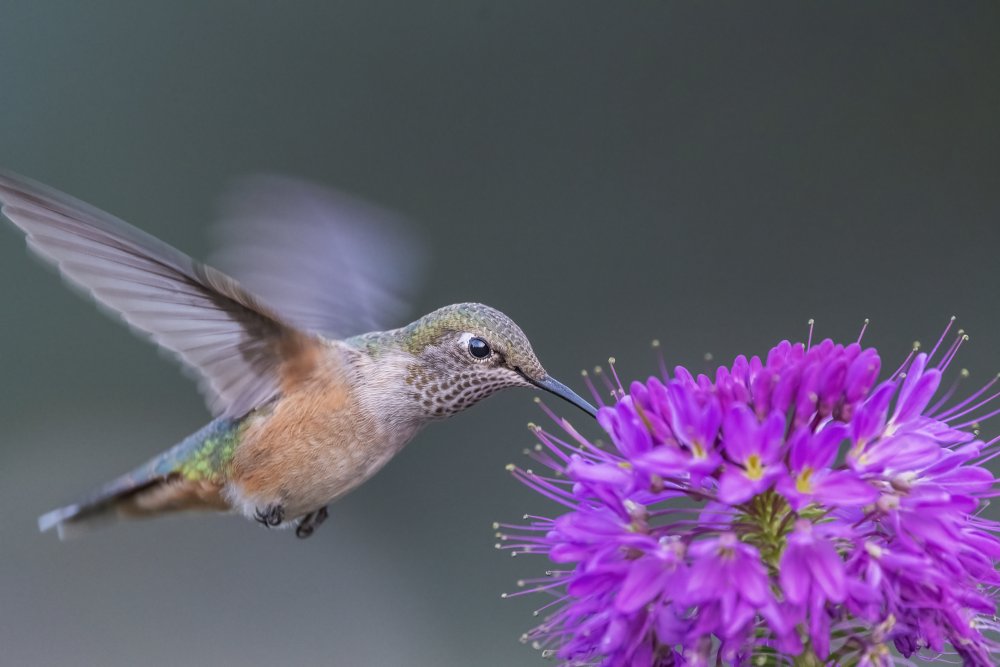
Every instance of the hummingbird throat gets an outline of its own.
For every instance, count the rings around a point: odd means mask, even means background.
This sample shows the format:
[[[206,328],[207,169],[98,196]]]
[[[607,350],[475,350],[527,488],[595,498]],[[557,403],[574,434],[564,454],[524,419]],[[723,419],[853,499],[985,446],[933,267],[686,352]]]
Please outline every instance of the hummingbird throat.
[[[413,364],[408,370],[405,379],[410,398],[416,402],[427,417],[434,419],[444,419],[464,410],[501,389],[525,384],[515,375],[492,373],[472,369],[449,375],[430,373],[420,364]]]

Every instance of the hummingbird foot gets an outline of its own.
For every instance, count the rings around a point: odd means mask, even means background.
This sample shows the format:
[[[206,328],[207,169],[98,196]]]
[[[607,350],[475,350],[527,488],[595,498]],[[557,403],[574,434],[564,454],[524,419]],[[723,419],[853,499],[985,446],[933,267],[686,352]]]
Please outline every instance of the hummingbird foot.
[[[284,521],[284,508],[280,505],[277,504],[273,505],[269,505],[262,509],[257,508],[255,512],[254,519],[266,527],[270,528],[279,526]]]
[[[305,515],[299,522],[296,529],[296,536],[301,539],[305,539],[311,536],[315,531],[328,517],[328,512],[325,506],[318,510]]]

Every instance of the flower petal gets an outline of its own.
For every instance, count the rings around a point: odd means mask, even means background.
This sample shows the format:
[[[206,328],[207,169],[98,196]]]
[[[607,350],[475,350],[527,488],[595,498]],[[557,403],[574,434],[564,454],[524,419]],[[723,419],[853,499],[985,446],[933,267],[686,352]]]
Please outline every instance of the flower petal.
[[[855,473],[848,471],[836,471],[816,480],[814,496],[816,500],[822,503],[847,507],[858,507],[873,503],[879,496],[878,491],[870,484],[859,478]]]
[[[731,505],[739,504],[751,498],[756,492],[755,486],[747,477],[744,471],[731,464],[726,466],[719,480],[718,499],[722,502]]]
[[[647,556],[639,559],[631,564],[625,577],[621,584],[621,589],[615,598],[615,607],[624,613],[630,614],[638,610],[656,598],[662,591],[662,580],[668,572],[663,561],[654,557]]]

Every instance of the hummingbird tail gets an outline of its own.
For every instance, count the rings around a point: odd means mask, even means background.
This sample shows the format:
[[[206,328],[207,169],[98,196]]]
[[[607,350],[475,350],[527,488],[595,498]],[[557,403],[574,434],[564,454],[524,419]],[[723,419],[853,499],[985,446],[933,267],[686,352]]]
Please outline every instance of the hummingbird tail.
[[[37,518],[40,532],[45,532],[55,528],[60,540],[66,540],[73,539],[102,526],[115,522],[118,515],[108,506],[98,509],[98,507],[78,504],[73,504],[49,512]]]
[[[83,501],[48,512],[38,519],[39,531],[55,529],[62,540],[70,539],[119,520],[141,518],[185,510],[227,510],[231,508],[222,495],[222,483],[213,471],[216,460],[223,461],[234,444],[239,425],[231,420],[217,419],[183,441],[145,464],[105,485]]]
[[[229,506],[222,497],[220,485],[208,482],[189,480],[175,474],[111,494],[97,495],[87,501],[66,506],[49,512],[38,518],[38,525],[41,533],[55,528],[60,540],[72,539],[107,525],[126,519],[138,519],[187,510],[228,510]],[[128,480],[127,476],[112,483],[112,485]]]
[[[156,480],[147,480],[139,485],[135,482],[132,474],[117,479],[107,485],[84,501],[53,510],[38,518],[39,531],[45,532],[54,528],[61,540],[71,539],[108,524],[116,522],[120,517],[119,510],[127,500],[154,484]]]

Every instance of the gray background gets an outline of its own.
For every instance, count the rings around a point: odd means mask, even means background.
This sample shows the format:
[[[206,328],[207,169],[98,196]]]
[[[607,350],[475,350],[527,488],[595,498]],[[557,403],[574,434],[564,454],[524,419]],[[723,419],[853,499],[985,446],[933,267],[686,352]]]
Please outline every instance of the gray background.
[[[997,3],[873,3],[465,2],[160,3],[4,2],[0,12],[0,164],[67,190],[199,256],[207,255],[214,198],[232,175],[272,169],[339,186],[400,210],[421,224],[436,257],[418,311],[461,300],[480,300],[504,309],[524,327],[550,372],[579,388],[578,371],[616,354],[624,377],[641,378],[655,367],[648,340],[662,338],[668,361],[703,367],[705,351],[724,361],[806,333],[806,319],[816,317],[819,335],[853,339],[865,317],[888,365],[906,353],[913,338],[934,339],[952,313],[973,336],[960,361],[982,382],[1000,367],[1000,188],[1000,14]],[[306,543],[232,518],[180,518],[122,526],[67,545],[35,532],[35,516],[73,498],[178,440],[208,419],[198,394],[173,364],[78,297],[26,255],[18,235],[4,228],[0,243],[0,664],[483,665],[539,664],[540,658],[516,641],[540,599],[500,600],[516,579],[545,570],[543,561],[512,559],[494,551],[490,521],[551,509],[508,477],[502,467],[533,442],[523,424],[541,418],[527,391],[511,391],[424,433],[375,479],[335,506],[325,528]]]

